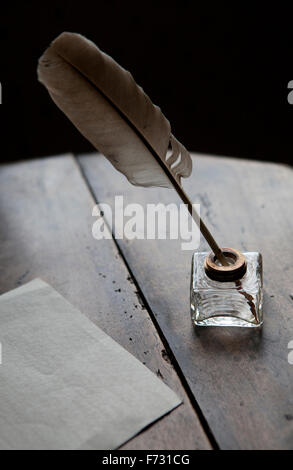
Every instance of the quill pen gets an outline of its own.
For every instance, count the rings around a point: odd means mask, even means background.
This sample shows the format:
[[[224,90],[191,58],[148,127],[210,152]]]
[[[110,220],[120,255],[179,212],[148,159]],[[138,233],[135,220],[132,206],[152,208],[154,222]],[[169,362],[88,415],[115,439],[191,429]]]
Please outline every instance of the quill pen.
[[[39,60],[38,71],[38,79],[47,89],[52,99],[78,129],[100,152],[104,154],[116,169],[123,173],[132,184],[146,187],[155,186],[174,188],[188,209],[217,258],[224,265],[228,264],[220,248],[201,219],[181,186],[181,177],[188,177],[192,170],[191,157],[185,148],[171,133],[170,124],[161,111],[135,82],[131,74],[115,62],[111,57],[104,53],[92,42],[78,34],[65,32],[55,39]]]

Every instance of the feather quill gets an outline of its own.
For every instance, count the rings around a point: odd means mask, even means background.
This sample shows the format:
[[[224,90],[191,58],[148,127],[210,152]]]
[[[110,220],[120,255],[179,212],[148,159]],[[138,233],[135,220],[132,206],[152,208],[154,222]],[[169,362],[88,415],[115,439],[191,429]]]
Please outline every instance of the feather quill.
[[[225,258],[212,236],[195,211],[181,185],[181,177],[188,177],[192,170],[192,160],[185,147],[172,135],[170,124],[158,107],[153,104],[141,87],[137,85],[130,73],[124,69],[109,56],[103,52],[92,42],[78,34],[65,32],[55,39],[39,60],[38,71],[38,79],[47,89],[52,99],[78,129],[112,164],[115,168],[125,175],[132,184],[146,187],[155,186],[175,188],[204,235],[207,241],[222,264],[226,264]]]

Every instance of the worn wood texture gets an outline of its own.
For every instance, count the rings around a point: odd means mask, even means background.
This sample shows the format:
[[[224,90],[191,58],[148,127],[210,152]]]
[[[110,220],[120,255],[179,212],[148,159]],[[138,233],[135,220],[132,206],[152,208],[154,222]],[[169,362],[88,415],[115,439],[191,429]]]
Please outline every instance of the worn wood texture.
[[[0,168],[0,261],[1,265],[0,280],[1,293],[14,288],[36,277],[40,277],[49,283],[107,333],[165,381],[174,390],[183,398],[184,404],[143,432],[124,446],[124,448],[163,449],[182,448],[208,449],[211,447],[194,410],[185,392],[146,309],[142,304],[137,294],[136,289],[113,240],[104,240],[96,241],[92,236],[91,230],[93,221],[92,212],[94,202],[73,157],[69,155],[4,166]]]
[[[226,449],[290,449],[293,445],[293,366],[288,363],[288,344],[293,338],[293,253],[292,244],[293,222],[293,172],[291,168],[281,165],[198,155],[194,159],[194,174],[183,184],[193,203],[201,203],[201,215],[221,246],[233,247],[242,251],[261,251],[264,258],[264,326],[262,332],[249,329],[210,328],[195,330],[191,323],[189,309],[189,292],[191,252],[181,250],[180,241],[152,240],[116,240],[152,311],[220,447]],[[98,201],[113,204],[115,194],[124,194],[124,205],[131,203],[164,203],[179,202],[174,191],[154,188],[148,189],[131,186],[122,175],[115,171],[103,157],[94,155],[79,156],[79,161]],[[207,245],[203,241],[200,250],[207,250]]]

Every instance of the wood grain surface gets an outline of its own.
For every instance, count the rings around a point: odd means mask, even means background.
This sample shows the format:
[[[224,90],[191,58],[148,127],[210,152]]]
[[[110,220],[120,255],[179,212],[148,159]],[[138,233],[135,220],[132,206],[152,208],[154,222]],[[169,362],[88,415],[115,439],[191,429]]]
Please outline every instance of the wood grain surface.
[[[95,240],[91,232],[93,221],[92,212],[94,201],[73,156],[68,155],[1,166],[0,171],[0,261],[1,265],[0,280],[1,293],[8,291],[37,277],[41,278],[50,284],[83,313],[154,372],[184,400],[184,404],[145,430],[122,448],[126,449],[211,449],[211,444],[173,366],[149,314],[138,295],[136,287],[113,240]]]
[[[288,343],[293,340],[293,250],[292,246],[293,228],[293,172],[291,168],[281,165],[198,155],[194,159],[194,173],[183,185],[193,202],[201,204],[201,215],[220,245],[231,247],[244,251],[260,251],[264,259],[264,326],[261,332],[252,329],[206,328],[195,330],[191,323],[189,309],[189,289],[192,251],[181,251],[181,240],[117,240],[118,245],[164,338],[168,344],[182,373],[220,448],[227,449],[293,449],[293,366],[288,363]],[[135,203],[180,203],[174,191],[165,189],[132,187],[103,157],[91,154],[79,156],[79,163],[98,202],[113,205],[115,195],[124,195],[124,204]],[[206,244],[202,241],[200,250],[207,250]]]

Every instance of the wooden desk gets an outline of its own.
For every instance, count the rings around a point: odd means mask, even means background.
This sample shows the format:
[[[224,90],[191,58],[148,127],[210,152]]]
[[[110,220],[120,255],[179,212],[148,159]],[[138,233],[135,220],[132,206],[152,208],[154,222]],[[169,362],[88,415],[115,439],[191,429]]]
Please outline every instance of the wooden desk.
[[[133,187],[103,157],[92,154],[81,156],[66,155],[2,166],[0,172],[0,230],[1,294],[38,276],[48,282],[95,323],[144,363],[184,399],[184,404],[124,445],[123,449],[266,449],[288,449],[293,447],[293,366],[288,363],[288,344],[293,338],[293,250],[292,246],[293,224],[293,171],[286,166],[206,156],[195,156],[194,174],[183,184],[192,200],[201,204],[201,214],[222,246],[230,246],[245,251],[261,251],[264,257],[265,302],[264,307],[264,327],[262,332],[242,329],[194,329],[191,323],[189,309],[189,292],[191,251],[181,251],[180,240],[94,240],[91,231],[93,222],[92,211],[95,201],[113,204],[115,195],[123,193],[125,203],[179,202],[175,192],[163,189],[149,189]]]

